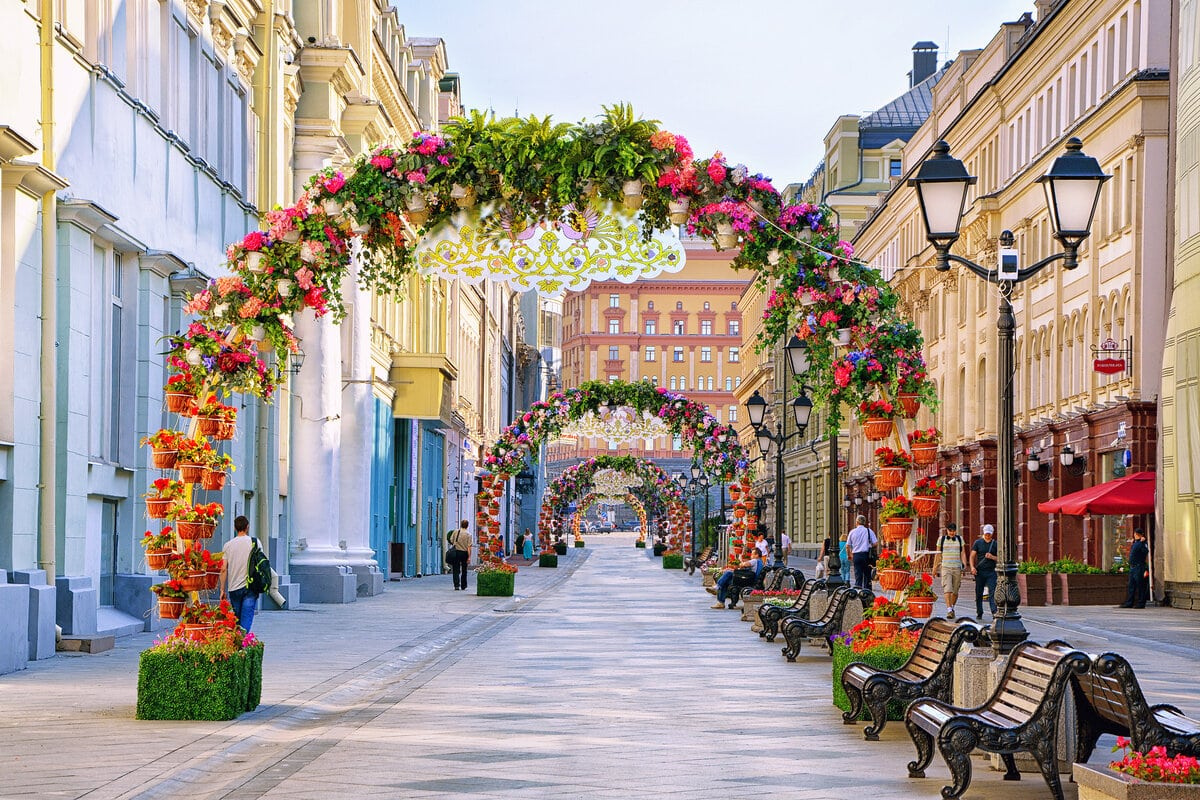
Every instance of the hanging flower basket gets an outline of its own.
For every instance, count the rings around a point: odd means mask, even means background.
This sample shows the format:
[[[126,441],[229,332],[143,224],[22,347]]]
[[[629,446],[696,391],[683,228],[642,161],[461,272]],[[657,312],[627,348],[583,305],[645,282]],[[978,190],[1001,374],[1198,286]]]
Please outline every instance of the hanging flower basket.
[[[205,464],[177,464],[180,474],[180,479],[183,483],[192,484],[200,483],[207,468]]]
[[[197,416],[196,418],[199,433],[206,436],[215,436],[220,429],[222,419],[214,416]]]
[[[185,605],[185,601],[177,598],[158,598],[158,607],[159,617],[165,619],[178,619],[182,615]]]
[[[911,597],[906,600],[909,616],[920,619],[927,619],[932,616],[935,597]]]
[[[728,492],[731,500],[736,503],[740,499],[742,491],[740,485],[734,484],[729,487]]]
[[[206,490],[215,491],[219,491],[223,489],[227,478],[227,473],[223,471],[215,471],[206,468],[201,481],[201,487]]]
[[[745,518],[747,513],[745,507],[735,507],[733,511],[735,518],[740,519]]]
[[[672,200],[668,202],[669,216],[671,224],[677,225],[684,224],[688,221],[688,211],[690,202],[689,198],[684,197],[680,200]]]
[[[196,592],[207,588],[207,572],[200,572],[198,573],[190,573],[183,576],[178,579],[182,590],[189,592]]]
[[[897,633],[899,629],[900,618],[896,617],[885,617],[877,616],[872,618],[871,622],[879,636],[884,637]]]
[[[912,530],[913,518],[892,517],[883,524],[883,538],[887,541],[901,541],[908,538]]]
[[[941,500],[937,497],[919,496],[913,497],[913,503],[916,508],[918,517],[927,518],[936,517],[940,509]]]
[[[189,402],[194,398],[192,394],[184,392],[165,392],[166,410],[171,413],[182,414],[187,410]]]
[[[835,344],[839,347],[849,347],[851,343],[851,328],[840,328],[836,330],[836,335]]]
[[[148,567],[153,570],[161,570],[166,568],[169,561],[174,552],[171,548],[163,548],[146,551],[146,558]]]
[[[919,397],[916,393],[898,393],[897,399],[902,411],[904,418],[913,419],[917,416],[921,403]]]
[[[912,576],[908,571],[895,569],[880,569],[878,572],[878,578],[881,588],[888,591],[897,591],[906,587],[911,580]]]
[[[215,626],[211,624],[184,624],[182,634],[186,637],[199,642],[207,641],[210,636],[215,629]]]
[[[174,469],[177,462],[178,454],[178,450],[152,450],[152,463],[154,467],[158,469]]]
[[[219,581],[220,572],[208,571],[205,575],[204,589],[211,590],[217,588]]]
[[[912,461],[919,466],[929,466],[936,462],[938,449],[938,445],[934,443],[917,443],[911,445]]]
[[[733,229],[731,223],[723,222],[716,224],[716,238],[718,246],[722,249],[730,249],[736,247],[738,239],[737,233]]]
[[[173,499],[153,498],[146,498],[147,516],[152,519],[162,519],[166,518],[169,511],[174,503]]]
[[[872,417],[866,419],[862,422],[862,426],[865,438],[870,441],[879,441],[884,440],[892,434],[894,425],[892,420],[888,418],[876,418]]]
[[[879,490],[884,491],[895,489],[903,485],[904,483],[907,470],[902,467],[881,467],[875,474],[875,482],[876,486]]]
[[[176,531],[181,539],[192,540],[207,538],[211,537],[215,531],[215,523],[211,522],[198,522],[178,521],[176,524]]]

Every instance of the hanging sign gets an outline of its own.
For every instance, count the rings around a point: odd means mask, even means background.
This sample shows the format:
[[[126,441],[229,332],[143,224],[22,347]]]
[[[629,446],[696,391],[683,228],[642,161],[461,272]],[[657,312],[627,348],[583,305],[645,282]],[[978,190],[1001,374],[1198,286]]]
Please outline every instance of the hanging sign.
[[[1094,358],[1093,363],[1094,371],[1106,374],[1117,374],[1126,371],[1126,359],[1117,355],[1124,356],[1125,352],[1115,340],[1108,338],[1099,347],[1101,357]]]

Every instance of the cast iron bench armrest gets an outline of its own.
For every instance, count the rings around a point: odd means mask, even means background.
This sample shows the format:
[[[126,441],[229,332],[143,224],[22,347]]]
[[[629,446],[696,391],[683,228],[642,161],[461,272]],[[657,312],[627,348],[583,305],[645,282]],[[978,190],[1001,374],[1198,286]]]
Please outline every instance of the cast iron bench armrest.
[[[870,590],[842,586],[835,590],[829,601],[829,605],[819,621],[792,617],[784,620],[780,627],[786,643],[782,652],[789,662],[794,661],[801,649],[804,639],[818,637],[824,639],[843,630],[843,618],[848,602],[852,600],[860,600],[864,609],[873,601],[874,595]]]
[[[800,593],[789,607],[778,606],[765,604],[761,605],[758,611],[761,627],[759,635],[768,641],[773,642],[778,632],[781,621],[792,616],[807,618],[813,593],[818,590],[824,590],[826,585],[824,579],[812,579],[801,583]]]

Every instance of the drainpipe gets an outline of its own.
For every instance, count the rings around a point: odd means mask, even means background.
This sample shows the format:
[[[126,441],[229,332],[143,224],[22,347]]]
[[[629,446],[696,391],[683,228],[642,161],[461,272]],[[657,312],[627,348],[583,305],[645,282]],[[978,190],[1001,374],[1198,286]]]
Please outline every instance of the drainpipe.
[[[56,245],[56,191],[50,190],[42,195],[41,266],[41,376],[39,441],[40,453],[39,476],[39,494],[38,567],[45,571],[47,584],[54,587],[56,575],[56,465],[57,375],[56,307],[57,295]],[[42,164],[50,172],[55,171],[53,82],[54,32],[54,0],[40,0],[40,57]]]

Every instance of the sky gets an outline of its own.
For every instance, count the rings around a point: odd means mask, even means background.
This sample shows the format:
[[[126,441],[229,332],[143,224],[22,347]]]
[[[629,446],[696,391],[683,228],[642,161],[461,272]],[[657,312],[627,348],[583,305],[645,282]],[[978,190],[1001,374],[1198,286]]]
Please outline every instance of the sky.
[[[777,187],[808,178],[821,161],[824,137],[839,115],[869,113],[907,90],[913,43],[928,40],[939,45],[939,65],[962,50],[985,47],[1002,24],[1034,10],[1032,0],[834,0],[600,0],[588,3],[563,0],[393,0],[408,36],[435,36],[445,39],[450,69],[461,74],[463,101],[468,108],[492,109],[499,116],[552,115],[556,121],[573,122],[599,114],[603,105],[630,101],[636,113],[688,138],[699,158],[721,150],[729,160],[770,176]]]

